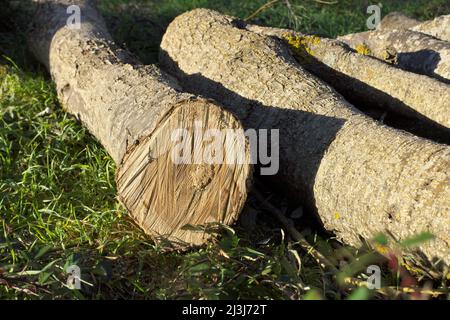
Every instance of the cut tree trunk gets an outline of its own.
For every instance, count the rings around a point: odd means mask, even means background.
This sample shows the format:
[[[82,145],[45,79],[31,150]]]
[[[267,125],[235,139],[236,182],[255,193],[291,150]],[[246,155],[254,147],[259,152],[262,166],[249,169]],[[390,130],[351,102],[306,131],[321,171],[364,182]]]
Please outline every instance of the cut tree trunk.
[[[223,103],[249,128],[279,129],[279,146],[280,168],[276,177],[288,193],[316,211],[327,229],[336,232],[338,237],[351,244],[360,244],[361,238],[370,239],[377,233],[388,231],[400,240],[426,230],[432,232],[436,237],[432,242],[422,245],[421,249],[429,259],[439,258],[449,263],[450,223],[450,193],[448,173],[450,166],[450,147],[432,142],[382,125],[362,114],[329,86],[300,67],[282,41],[245,30],[244,22],[209,10],[197,9],[177,17],[169,26],[162,40],[160,62],[172,73],[177,76],[186,89],[212,97]]]
[[[411,30],[421,32],[435,37],[442,40],[446,41],[450,41],[450,15],[445,15],[437,17],[433,20],[423,22],[414,27],[411,28]]]
[[[420,21],[409,17],[400,12],[391,12],[385,16],[377,26],[377,30],[386,31],[390,31],[396,29],[410,29],[420,24]]]
[[[199,135],[209,130],[235,129],[243,134],[242,126],[231,114],[211,101],[181,92],[175,80],[153,66],[143,66],[127,52],[116,47],[107,31],[103,20],[91,2],[86,0],[40,1],[32,27],[30,46],[38,59],[47,66],[56,85],[58,96],[64,108],[78,118],[101,143],[109,153],[118,167],[116,177],[119,200],[123,203],[139,226],[158,240],[169,240],[174,244],[200,244],[209,237],[203,232],[196,232],[183,226],[218,222],[229,224],[236,219],[245,201],[251,170],[247,143],[239,144],[239,134],[234,141],[221,139],[214,141],[227,148],[224,153],[243,157],[243,163],[211,163],[188,161],[179,163],[174,156],[180,145],[174,138],[173,134],[176,129],[184,129],[189,136],[183,137],[186,148],[183,153],[191,154],[206,148]],[[67,5],[77,5],[81,10],[81,28],[67,25]]]
[[[395,29],[408,29],[430,35],[441,40],[450,41],[450,15],[443,15],[435,18],[435,19],[423,22],[413,19],[401,13],[397,12],[393,12],[385,16],[377,28],[379,30],[383,30],[387,31]]]
[[[370,31],[342,36],[337,39],[346,43],[353,48],[364,45],[370,50],[370,54],[380,59],[394,63],[406,70],[434,77],[449,84],[450,80],[450,42],[444,41],[423,33],[411,30],[401,29],[395,29],[393,30],[382,30]]]
[[[270,36],[274,36],[290,42],[293,53],[302,66],[328,83],[345,96],[349,100],[358,105],[370,105],[377,108],[386,109],[408,116],[429,120],[446,128],[450,128],[450,86],[435,79],[402,70],[372,57],[354,52],[344,44],[336,40],[304,35],[290,30],[264,27],[253,25],[246,25],[246,30]]]

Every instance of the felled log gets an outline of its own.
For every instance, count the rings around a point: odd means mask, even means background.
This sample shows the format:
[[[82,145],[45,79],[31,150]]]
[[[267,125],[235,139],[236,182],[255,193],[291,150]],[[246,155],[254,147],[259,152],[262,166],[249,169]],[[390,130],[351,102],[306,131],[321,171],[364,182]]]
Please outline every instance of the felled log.
[[[411,30],[402,29],[384,30],[385,29],[351,34],[339,37],[337,39],[348,44],[351,47],[355,49],[359,46],[366,46],[371,55],[383,60],[396,64],[400,67],[410,71],[434,77],[445,82],[450,82],[450,42],[444,41],[423,33]]]
[[[435,19],[423,22],[418,21],[420,20],[413,19],[401,13],[397,12],[393,12],[385,16],[380,23],[376,29],[382,30],[403,29],[408,29],[430,35],[441,40],[450,41],[450,15],[443,15],[435,18]]]
[[[391,111],[411,117],[416,117],[434,122],[446,128],[450,128],[450,85],[429,77],[405,71],[367,55],[353,51],[344,44],[337,40],[305,35],[291,30],[258,26],[249,24],[244,27],[250,31],[270,36],[274,36],[290,43],[295,56],[302,66],[328,83],[353,103],[360,105],[366,105]]]
[[[389,31],[395,29],[410,29],[420,24],[420,21],[409,17],[400,12],[392,12],[383,17],[383,18],[380,22],[377,27],[377,30]]]
[[[173,135],[176,130],[185,130],[183,157],[205,149],[206,139],[202,140],[200,136],[210,130],[233,129],[243,133],[241,124],[228,112],[211,101],[181,92],[177,82],[154,66],[144,66],[128,52],[120,49],[113,43],[102,18],[89,0],[48,0],[40,2],[30,37],[30,47],[38,59],[47,66],[55,83],[59,99],[66,110],[77,117],[101,143],[109,153],[117,165],[116,179],[119,199],[127,209],[140,227],[158,240],[170,240],[174,244],[200,244],[209,237],[202,232],[195,232],[183,226],[220,222],[228,224],[236,219],[245,201],[250,170],[249,151],[246,144],[240,145],[236,134],[236,140],[217,140],[224,148],[224,155],[242,156],[245,161],[208,163],[204,161],[175,161],[181,140]],[[77,5],[81,10],[81,28],[66,25],[68,5]]]
[[[379,232],[388,231],[400,240],[427,229],[436,236],[435,240],[420,247],[429,259],[440,258],[449,263],[450,224],[449,209],[450,192],[448,176],[450,165],[450,147],[432,142],[382,125],[362,114],[329,86],[299,66],[283,43],[275,39],[246,30],[243,22],[210,10],[198,9],[178,16],[169,26],[162,40],[160,62],[169,71],[178,77],[184,87],[190,91],[208,95],[223,103],[249,128],[279,129],[279,146],[280,168],[277,177],[286,192],[317,212],[327,229],[333,231],[345,242],[358,245],[361,238],[369,239]]]
[[[412,30],[424,33],[445,41],[450,41],[450,15],[444,15],[436,18],[432,20],[423,22],[414,27],[411,28]]]

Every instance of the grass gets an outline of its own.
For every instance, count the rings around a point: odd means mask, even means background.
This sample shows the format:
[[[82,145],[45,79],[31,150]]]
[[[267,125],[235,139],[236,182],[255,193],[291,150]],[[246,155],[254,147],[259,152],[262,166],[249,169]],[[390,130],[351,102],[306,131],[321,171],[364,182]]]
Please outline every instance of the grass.
[[[174,17],[186,11],[199,7],[210,8],[224,13],[242,18],[248,17],[270,0],[165,0],[161,1],[135,0],[111,0],[102,2],[101,8],[108,21],[117,42],[124,43],[146,63],[153,63],[157,61],[157,54],[160,41],[166,27]],[[293,28],[308,33],[331,37],[366,30],[367,6],[371,4],[376,4],[381,1],[353,0],[340,0],[334,5],[322,4],[313,0],[290,0],[291,10],[285,4],[285,0],[280,0],[273,6],[257,15],[251,22],[271,26]],[[382,14],[384,15],[392,11],[399,11],[421,20],[426,20],[439,15],[446,14],[450,11],[450,4],[445,0],[414,0],[410,1],[398,0],[382,1]]]
[[[410,294],[402,293],[402,281],[406,278],[399,270],[406,270],[421,287],[432,287],[445,298],[448,278],[447,274],[412,269],[399,260],[396,269],[389,265],[390,260],[377,253],[370,245],[358,249],[344,246],[319,229],[307,214],[294,221],[313,249],[306,252],[304,245],[284,232],[275,217],[252,194],[241,219],[231,228],[219,227],[215,238],[205,246],[184,252],[166,252],[143,234],[116,200],[113,161],[92,136],[72,117],[60,109],[52,83],[44,70],[26,53],[25,34],[12,26],[21,27],[21,8],[7,7],[0,15],[0,198],[0,299],[182,299],[186,298],[229,299],[318,299],[412,298]],[[117,42],[122,43],[148,63],[155,62],[160,39],[166,26],[176,15],[196,7],[206,7],[241,17],[247,17],[263,5],[266,1],[186,0],[149,1],[112,0],[102,2],[101,8]],[[368,1],[340,1],[335,5],[326,5],[311,1],[292,1],[292,12],[282,2],[256,16],[253,22],[275,26],[292,27],[308,32],[332,37],[337,35],[364,30]],[[448,1],[434,0],[388,1],[382,11],[400,10],[416,18],[427,19],[450,11]],[[382,267],[383,290],[373,291],[340,282],[345,276],[365,281],[367,265],[376,263]],[[68,266],[75,264],[81,268],[83,281],[82,290],[71,290],[66,286]],[[257,187],[280,210],[289,212],[296,208],[282,197],[262,187]],[[332,272],[314,259],[314,252],[325,255],[339,271]],[[375,242],[386,249],[388,241],[382,237]]]

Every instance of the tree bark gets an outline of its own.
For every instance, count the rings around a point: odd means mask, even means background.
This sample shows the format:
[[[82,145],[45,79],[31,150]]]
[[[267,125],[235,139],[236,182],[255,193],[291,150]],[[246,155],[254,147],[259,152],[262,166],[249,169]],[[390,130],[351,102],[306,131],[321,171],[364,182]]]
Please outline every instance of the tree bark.
[[[370,50],[370,54],[380,59],[389,61],[394,63],[406,70],[434,77],[444,82],[450,83],[450,43],[416,31],[403,29],[386,30],[382,30],[370,31],[342,36],[337,39],[348,44],[350,47],[355,48],[363,44]]]
[[[369,105],[382,109],[387,109],[408,116],[429,120],[446,128],[450,128],[450,86],[435,79],[402,70],[372,57],[354,52],[344,44],[336,40],[304,35],[290,30],[264,27],[253,25],[246,25],[245,28],[250,31],[270,36],[274,36],[283,40],[291,39],[291,43],[302,41],[301,47],[292,47],[294,55],[304,68],[313,73],[331,85],[353,103],[357,105]],[[429,101],[433,101],[432,106]]]
[[[377,28],[377,29],[382,30],[388,31],[394,29],[408,29],[426,34],[434,37],[444,41],[450,41],[450,15],[443,15],[435,18],[435,19],[423,22],[410,18],[403,14],[398,12],[394,12],[385,16]]]
[[[424,244],[421,249],[429,259],[441,258],[446,264],[450,261],[449,246],[450,223],[449,210],[450,192],[448,174],[450,163],[450,148],[379,124],[361,113],[330,87],[298,65],[285,45],[279,40],[247,31],[243,22],[210,10],[198,9],[178,16],[170,25],[162,40],[160,61],[165,68],[178,77],[184,87],[189,90],[211,96],[224,104],[249,128],[266,128],[279,129],[279,145],[280,169],[276,178],[281,180],[286,191],[316,211],[327,229],[336,232],[337,236],[346,242],[357,245],[361,238],[369,239],[379,232],[389,231],[400,240],[424,230],[432,232],[437,238],[430,243]]]
[[[420,24],[420,21],[409,17],[400,12],[391,12],[385,16],[377,26],[377,30],[384,31],[390,31],[396,29],[410,29]]]
[[[102,18],[90,0],[47,0],[40,1],[30,37],[30,47],[38,59],[47,66],[55,83],[59,99],[66,110],[77,117],[102,144],[117,164],[116,179],[119,199],[142,228],[157,240],[170,240],[174,244],[200,244],[208,238],[207,234],[186,229],[182,226],[220,222],[228,224],[236,219],[246,199],[248,179],[251,172],[248,147],[245,143],[241,149],[235,141],[231,141],[226,151],[244,158],[246,163],[177,163],[173,157],[177,142],[172,139],[173,130],[180,128],[191,134],[196,130],[201,134],[210,129],[233,129],[242,131],[242,126],[231,114],[213,102],[182,92],[177,82],[154,66],[144,66],[129,53],[116,47],[108,33]],[[81,18],[80,28],[67,24],[68,16],[67,11],[68,5],[76,5],[80,8]],[[205,148],[194,135],[192,148]]]
[[[414,27],[411,28],[411,30],[424,33],[435,37],[444,41],[450,41],[450,15],[444,15],[438,17],[433,20],[423,22]]]

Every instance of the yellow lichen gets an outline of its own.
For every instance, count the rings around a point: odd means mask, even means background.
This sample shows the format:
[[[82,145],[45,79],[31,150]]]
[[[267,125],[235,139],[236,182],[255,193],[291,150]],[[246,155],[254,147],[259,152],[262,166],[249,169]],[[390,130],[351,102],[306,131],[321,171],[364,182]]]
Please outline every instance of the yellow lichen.
[[[390,251],[389,247],[386,246],[378,243],[375,243],[374,245],[374,249],[379,253],[383,255],[385,255]]]
[[[410,265],[402,261],[401,264],[401,265],[406,268],[405,269],[414,274],[420,274],[421,272],[421,270],[412,266],[413,265]]]
[[[312,46],[320,44],[320,38],[316,36],[304,36],[296,34],[286,34],[282,36],[289,44],[296,58],[304,59],[308,57],[314,56],[314,51],[312,50]]]
[[[370,55],[371,53],[371,51],[369,47],[364,43],[361,43],[355,46],[355,48],[356,52],[362,55]]]

